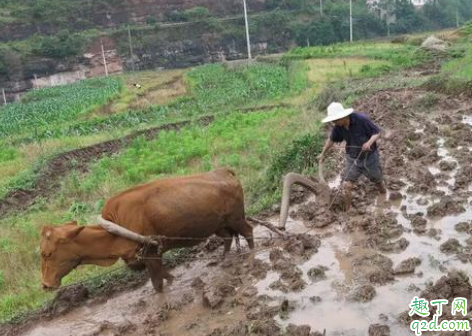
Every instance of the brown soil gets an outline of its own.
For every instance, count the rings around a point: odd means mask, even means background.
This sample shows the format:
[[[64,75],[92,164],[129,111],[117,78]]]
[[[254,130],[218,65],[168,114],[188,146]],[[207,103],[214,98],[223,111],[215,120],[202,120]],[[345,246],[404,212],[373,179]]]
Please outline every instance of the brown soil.
[[[463,205],[461,205],[461,201],[450,196],[444,196],[440,202],[435,204],[427,208],[428,215],[434,217],[458,214],[466,211]]]
[[[368,336],[390,336],[390,329],[388,325],[374,324],[369,327],[369,332]]]
[[[372,285],[364,285],[354,289],[350,295],[349,293],[349,299],[353,301],[360,302],[368,302],[373,300],[376,295],[376,291],[374,286]]]
[[[448,254],[456,253],[460,253],[462,251],[462,247],[460,243],[457,239],[453,238],[452,238],[441,244],[440,248],[441,252]]]
[[[442,306],[442,314],[439,320],[441,321],[445,319],[454,319],[454,317],[451,310],[454,299],[459,297],[470,298],[472,294],[472,287],[470,283],[469,278],[465,273],[454,271],[456,272],[451,272],[439,279],[435,284],[430,286],[420,293],[418,297],[423,298],[429,301],[440,299],[448,299],[448,304]],[[399,321],[405,324],[410,323],[414,319],[424,319],[417,315],[409,316],[408,311],[404,311],[399,318]],[[472,303],[468,302],[467,312],[469,312],[472,307]],[[436,312],[436,308],[434,306],[430,308],[430,312]]]
[[[416,257],[414,258],[410,258],[403,261],[396,267],[395,268],[393,272],[395,275],[402,274],[414,273],[417,266],[421,265],[421,259],[420,259]]]

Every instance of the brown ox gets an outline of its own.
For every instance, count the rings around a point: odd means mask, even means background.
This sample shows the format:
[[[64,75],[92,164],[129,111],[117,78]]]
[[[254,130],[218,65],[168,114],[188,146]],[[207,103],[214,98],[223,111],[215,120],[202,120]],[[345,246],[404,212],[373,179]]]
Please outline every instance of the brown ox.
[[[165,239],[162,243],[162,253],[171,249],[194,246],[204,241],[213,234],[225,238],[224,255],[230,250],[233,237],[239,234],[245,237],[250,248],[254,248],[252,227],[246,221],[242,186],[233,172],[227,169],[220,169],[196,175],[163,179],[129,189],[109,199],[102,211],[103,218],[142,235],[157,235],[180,238],[197,236],[198,240]],[[45,289],[54,289],[60,286],[62,278],[79,265],[88,264],[110,266],[121,258],[133,269],[148,269],[154,288],[158,291],[162,291],[163,279],[171,282],[173,278],[163,267],[160,259],[150,258],[138,263],[136,253],[139,243],[106,232],[101,226],[77,226],[76,221],[59,226],[45,226],[42,231],[40,248],[41,252],[41,264],[42,282]]]

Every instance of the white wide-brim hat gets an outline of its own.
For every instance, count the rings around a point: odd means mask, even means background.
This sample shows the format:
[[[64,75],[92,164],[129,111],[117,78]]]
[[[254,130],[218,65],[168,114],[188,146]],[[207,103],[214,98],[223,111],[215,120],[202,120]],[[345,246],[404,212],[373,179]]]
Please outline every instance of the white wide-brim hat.
[[[345,117],[351,114],[354,110],[353,108],[344,109],[344,108],[341,103],[334,102],[329,105],[327,112],[328,110],[327,117],[322,120],[323,123],[325,123],[344,118]]]

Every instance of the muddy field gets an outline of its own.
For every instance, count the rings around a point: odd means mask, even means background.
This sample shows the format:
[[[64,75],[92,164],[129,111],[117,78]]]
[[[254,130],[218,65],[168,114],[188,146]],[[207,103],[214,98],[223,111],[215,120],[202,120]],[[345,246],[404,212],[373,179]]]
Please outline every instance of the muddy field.
[[[472,102],[462,98],[443,96],[417,89],[378,92],[355,103],[356,110],[367,112],[381,127],[393,131],[392,137],[379,143],[381,158],[388,189],[387,195],[379,195],[372,185],[362,177],[356,188],[352,209],[347,213],[342,211],[337,192],[341,180],[343,148],[338,148],[329,158],[337,168],[326,173],[332,190],[328,208],[324,200],[309,193],[294,193],[287,228],[288,237],[283,238],[262,227],[255,228],[256,252],[251,255],[242,240],[243,255],[238,255],[235,248],[225,260],[221,259],[223,247],[217,240],[207,244],[171,272],[177,277],[173,284],[165,287],[163,294],[155,294],[150,283],[98,300],[87,300],[87,291],[77,289],[56,304],[73,303],[76,295],[82,303],[78,307],[43,320],[20,332],[10,330],[11,335],[40,336],[150,335],[169,336],[289,335],[294,336],[324,335],[397,336],[409,335],[409,305],[414,296],[440,299],[465,295],[471,298],[472,288],[468,275],[471,271],[472,252],[471,189],[469,183],[472,176]],[[265,215],[266,220],[278,225],[278,211]]]

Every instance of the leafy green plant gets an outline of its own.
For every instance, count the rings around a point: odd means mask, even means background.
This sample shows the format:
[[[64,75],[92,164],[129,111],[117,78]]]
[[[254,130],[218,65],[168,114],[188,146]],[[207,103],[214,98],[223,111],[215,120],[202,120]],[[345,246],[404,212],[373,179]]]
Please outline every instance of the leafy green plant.
[[[69,124],[77,117],[99,106],[104,104],[120,92],[122,86],[120,81],[114,78],[106,77],[108,78],[97,78],[81,81],[75,84],[35,90],[26,95],[22,103],[9,104],[4,107],[0,108],[0,136],[5,137],[23,134],[36,139],[40,133],[46,137],[56,126],[64,124]]]

